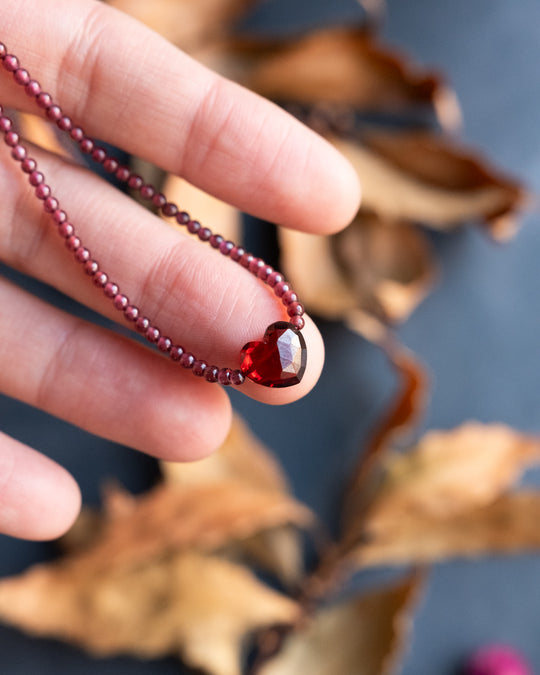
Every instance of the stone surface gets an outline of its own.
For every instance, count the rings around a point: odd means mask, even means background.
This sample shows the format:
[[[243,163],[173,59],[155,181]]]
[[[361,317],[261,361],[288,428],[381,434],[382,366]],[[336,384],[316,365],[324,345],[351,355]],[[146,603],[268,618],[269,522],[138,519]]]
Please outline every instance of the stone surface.
[[[266,330],[263,340],[250,342],[245,345],[241,352],[241,371],[246,377],[259,384],[270,387],[285,387],[298,384],[301,380],[305,370],[307,357],[305,341],[301,333],[289,323],[281,321],[270,325]]]

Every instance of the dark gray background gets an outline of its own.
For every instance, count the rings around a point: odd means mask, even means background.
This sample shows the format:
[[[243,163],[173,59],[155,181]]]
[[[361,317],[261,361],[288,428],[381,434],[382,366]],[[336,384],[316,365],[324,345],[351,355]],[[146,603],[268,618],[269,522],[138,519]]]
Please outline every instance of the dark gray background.
[[[537,262],[540,249],[539,215],[532,210],[515,240],[508,246],[495,245],[476,229],[432,238],[444,270],[439,285],[401,331],[401,338],[428,364],[435,386],[425,423],[426,428],[449,428],[469,419],[504,422],[523,430],[540,432],[538,384],[540,380],[540,276]],[[387,40],[410,51],[420,63],[441,69],[456,89],[464,112],[464,137],[522,180],[536,193],[540,183],[540,4],[534,0],[511,2],[503,0],[411,0],[407,3],[392,0],[384,32]],[[377,349],[337,325],[322,323],[329,356],[320,384],[305,400],[285,408],[268,408],[234,394],[234,404],[250,421],[259,435],[279,454],[294,484],[296,494],[331,523],[335,521],[341,489],[358,448],[392,391],[393,378]],[[470,649],[486,641],[508,641],[526,654],[536,673],[540,673],[540,556],[524,555],[441,564],[432,571],[426,594],[417,613],[414,637],[401,675],[452,675]],[[147,488],[156,477],[155,462],[129,450],[97,439],[18,403],[0,397],[0,422],[4,430],[62,462],[80,481],[86,502],[97,503],[102,480],[113,475],[135,492]],[[50,641],[30,639],[11,629],[0,628],[0,674],[178,674],[179,666],[173,659],[148,664],[129,659],[93,661],[75,649]],[[248,24],[268,31],[359,16],[355,0],[269,0],[258,9]],[[53,545],[30,543],[0,537],[0,575],[16,573],[33,562],[54,556]],[[45,289],[44,296],[58,300],[55,293]]]

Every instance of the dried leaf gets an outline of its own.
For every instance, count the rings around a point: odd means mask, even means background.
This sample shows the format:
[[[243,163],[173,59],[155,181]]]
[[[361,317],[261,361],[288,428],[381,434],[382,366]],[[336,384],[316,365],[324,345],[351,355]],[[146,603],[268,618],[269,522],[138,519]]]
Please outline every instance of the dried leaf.
[[[88,507],[83,507],[80,512],[75,522],[67,533],[62,536],[57,542],[62,552],[69,554],[81,552],[91,546],[102,536],[104,521],[102,514],[95,509]]]
[[[458,227],[469,221],[484,221],[492,237],[504,239],[512,235],[516,230],[515,215],[525,202],[525,193],[517,183],[500,174],[469,151],[441,136],[422,131],[399,132],[390,133],[374,132],[362,135],[360,143],[335,139],[333,144],[351,161],[359,176],[363,187],[363,204],[383,217],[391,219],[404,219],[444,230]]]
[[[108,4],[134,17],[184,50],[191,50],[196,48],[201,44],[218,38],[231,29],[233,23],[253,4],[253,0],[154,0],[150,3],[146,0],[107,0]]]
[[[297,675],[304,672],[313,675],[390,675],[401,657],[410,628],[411,616],[421,582],[416,576],[395,587],[373,592],[335,607],[321,610],[307,627],[290,635],[280,653],[259,671],[259,675]]]
[[[318,104],[346,105],[367,112],[380,111],[396,114],[414,106],[434,106],[444,127],[454,128],[459,124],[460,114],[455,97],[438,75],[426,72],[410,63],[405,57],[380,45],[374,33],[355,27],[349,28],[332,28],[314,32],[296,40],[265,42],[261,40],[232,42],[230,51],[246,62],[251,60],[251,69],[244,65],[245,78],[242,83],[266,97],[276,100],[313,105]]]
[[[246,569],[223,560],[191,552],[170,555],[151,560],[148,564],[97,570],[84,565],[81,558],[56,564],[36,566],[21,576],[0,580],[0,619],[33,634],[62,639],[80,645],[94,654],[102,656],[129,654],[147,658],[155,658],[167,655],[180,655],[190,666],[202,668],[213,675],[240,675],[242,643],[247,633],[271,624],[294,622],[299,611],[295,603],[263,585]]]
[[[407,318],[427,293],[431,286],[434,278],[434,265],[431,252],[424,237],[419,230],[405,223],[398,223],[378,218],[374,213],[361,210],[351,225],[333,237],[333,246],[338,262],[341,266],[357,298],[366,298],[361,306],[377,305],[386,323],[397,323]]]
[[[213,232],[237,243],[241,241],[241,214],[237,209],[199,189],[179,177],[169,174],[166,178],[162,188],[169,200],[178,204],[184,210],[191,214],[194,219],[211,228]]]
[[[376,532],[370,539],[369,524],[365,536],[365,543],[356,549],[352,560],[359,568],[383,565],[396,565],[433,562],[459,557],[477,557],[496,554],[520,553],[540,550],[540,493],[531,491],[522,491],[517,493],[502,496],[496,501],[485,506],[462,512],[447,518],[438,517],[428,512],[405,512],[395,519],[393,526],[388,525],[383,532]]]
[[[213,454],[197,462],[183,463],[162,462],[161,467],[168,483],[180,486],[198,485],[219,482],[239,481],[254,489],[270,492],[289,493],[289,485],[286,475],[272,453],[251,431],[246,423],[238,413],[234,413],[230,431],[222,446]]]
[[[489,504],[514,484],[528,466],[540,460],[540,439],[521,435],[502,425],[486,425],[470,423],[448,432],[433,431],[426,434],[412,451],[391,457],[387,463],[384,481],[373,504],[369,518],[369,531],[373,534],[384,531],[404,514],[411,515],[421,513],[443,519]]]
[[[540,543],[540,536],[528,518],[518,527],[515,521],[520,517],[525,504],[531,503],[531,511],[536,519],[535,503],[540,509],[540,496],[504,495],[530,464],[540,461],[540,439],[522,435],[502,425],[484,425],[469,423],[452,431],[428,433],[408,454],[391,456],[386,463],[384,476],[367,512],[352,513],[347,528],[348,551],[354,550],[352,557],[358,566],[432,561],[447,556],[468,555],[498,551],[534,548]]]
[[[299,537],[288,526],[307,527],[313,524],[312,512],[289,495],[286,477],[271,453],[251,432],[239,416],[235,414],[230,432],[222,447],[213,455],[198,462],[180,464],[162,463],[166,479],[165,483],[137,498],[114,486],[109,486],[105,496],[105,513],[99,537],[85,557],[93,566],[142,562],[168,551],[190,548],[209,551],[236,546],[245,541],[250,550],[257,550],[250,538],[272,531],[283,530],[278,539],[282,542],[272,550],[276,556],[288,556],[275,558],[273,570],[277,573],[287,568],[290,579],[291,569],[301,558]],[[272,551],[266,550],[263,560],[268,563]]]
[[[103,495],[103,506],[104,514],[106,519],[112,519],[129,517],[133,512],[137,503],[138,497],[131,493],[118,483],[114,481],[105,483],[105,485],[102,491]]]
[[[243,540],[226,551],[231,553],[235,559],[240,558],[253,563],[257,566],[272,573],[288,588],[297,588],[304,574],[304,562],[302,548],[298,530],[291,526],[287,525],[265,530]]]
[[[344,319],[349,325],[369,339],[376,342],[384,341],[388,326],[405,320],[430,290],[435,276],[435,265],[426,239],[420,231],[409,224],[382,218],[362,208],[352,224],[343,231],[330,237],[285,230],[280,232],[282,267],[302,298],[309,311],[328,319]]]
[[[162,468],[168,485],[185,488],[193,486],[235,482],[240,482],[251,490],[266,492],[281,496],[285,501],[289,501],[289,485],[285,474],[273,455],[255,436],[238,414],[234,414],[231,429],[226,440],[216,453],[200,461],[192,463],[162,463]],[[297,585],[303,571],[303,560],[300,537],[296,529],[283,523],[277,523],[275,528],[256,532],[240,541],[236,540],[228,546],[228,550],[233,549],[236,554],[247,558],[276,575],[286,585]],[[297,520],[296,525],[303,525]]]
[[[123,653],[152,657],[181,652],[187,663],[219,675],[239,675],[241,646],[246,633],[272,624],[294,622],[299,611],[295,603],[263,586],[245,568],[207,554],[218,550],[226,552],[243,541],[250,547],[265,545],[258,553],[280,568],[285,578],[292,578],[291,561],[299,564],[300,546],[285,525],[306,526],[312,522],[312,513],[288,495],[282,470],[269,452],[256,440],[238,418],[218,460],[210,459],[189,466],[184,473],[167,464],[168,481],[137,498],[114,485],[106,489],[104,514],[96,523],[95,516],[79,524],[77,537],[71,539],[71,556],[56,564],[39,567],[20,577],[0,582],[0,617],[33,633],[69,639],[102,656]],[[20,607],[9,609],[20,599]]]
[[[266,492],[252,489],[239,482],[229,482],[192,486],[185,491],[166,485],[159,486],[133,501],[132,507],[124,513],[108,519],[104,523],[102,536],[85,555],[86,564],[95,567],[122,566],[128,564],[143,563],[165,552],[190,549],[213,551],[250,537],[257,533],[287,524],[294,524],[299,527],[308,527],[312,522],[312,515],[309,509],[285,494]]]
[[[353,290],[349,285],[342,271],[336,262],[331,237],[327,236],[309,234],[287,229],[280,229],[279,234],[281,253],[281,267],[291,282],[309,311],[329,319],[340,319],[359,304]]]
[[[364,520],[373,501],[379,499],[381,481],[384,469],[384,459],[388,452],[413,429],[425,409],[428,387],[427,376],[422,366],[412,354],[403,348],[392,347],[388,353],[399,379],[398,389],[384,415],[372,433],[359,459],[357,466],[354,470],[346,494],[343,512],[343,531],[340,541],[340,546],[345,552],[356,545],[363,536]]]

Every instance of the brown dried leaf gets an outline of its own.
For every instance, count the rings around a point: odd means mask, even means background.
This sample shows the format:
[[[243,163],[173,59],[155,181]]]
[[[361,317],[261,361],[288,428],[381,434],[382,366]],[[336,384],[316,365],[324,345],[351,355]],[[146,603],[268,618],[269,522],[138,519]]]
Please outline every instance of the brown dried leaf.
[[[391,527],[403,515],[423,514],[443,519],[489,504],[514,484],[528,466],[540,460],[540,439],[521,435],[502,425],[487,425],[469,423],[450,431],[433,431],[426,434],[415,448],[405,454],[393,455],[387,463],[384,481],[372,506],[368,521],[369,532],[375,536]]]
[[[348,551],[354,550],[352,557],[358,565],[396,564],[437,560],[441,557],[485,553],[495,550],[510,550],[534,548],[540,540],[528,519],[518,528],[514,522],[523,509],[523,504],[531,502],[535,518],[534,504],[540,504],[540,495],[525,497],[519,495],[501,496],[514,484],[529,465],[540,460],[540,439],[522,435],[502,425],[483,425],[470,423],[449,432],[430,432],[408,454],[391,456],[386,464],[384,477],[366,513],[353,513],[348,523]]]
[[[366,538],[366,520],[370,513],[372,503],[376,501],[384,475],[384,461],[390,450],[410,434],[424,410],[427,397],[427,378],[424,369],[414,356],[402,347],[390,342],[385,345],[386,352],[398,376],[398,387],[383,416],[371,434],[359,457],[357,466],[353,470],[345,495],[341,517],[342,523],[341,533],[336,544],[325,551],[313,573],[303,583],[303,594],[311,602],[320,600],[339,587],[356,571],[356,557]]]
[[[97,655],[131,654],[146,658],[155,658],[168,655],[180,655],[191,666],[204,669],[213,675],[240,675],[242,644],[246,633],[276,623],[291,623],[297,619],[298,609],[295,603],[261,584],[247,569],[217,558],[191,552],[159,557],[146,564],[95,569],[83,564],[83,559],[75,559],[56,564],[36,566],[21,576],[0,580],[0,619],[35,635],[58,638],[77,644]]]
[[[102,514],[93,508],[83,507],[80,512],[75,522],[67,533],[62,536],[57,542],[62,552],[67,553],[78,553],[88,548],[96,542],[102,536],[104,521]]]
[[[191,50],[196,48],[201,44],[218,38],[229,31],[233,23],[253,4],[253,0],[154,0],[150,2],[146,0],[107,0],[108,4],[134,17],[162,35],[174,44],[185,50]]]
[[[255,564],[259,567],[269,571],[287,587],[297,588],[304,575],[304,562],[301,541],[297,529],[292,526],[285,525],[262,531],[243,540],[228,550],[236,560],[239,557]]]
[[[239,481],[252,488],[267,492],[289,493],[289,487],[286,475],[272,453],[251,431],[246,423],[238,413],[234,413],[230,431],[222,446],[213,454],[197,462],[183,463],[161,462],[166,481],[172,485],[187,486],[220,482]]]
[[[282,228],[279,232],[281,255],[281,267],[291,282],[309,311],[329,319],[340,319],[359,304],[341,269],[335,259],[331,237],[310,234]]]
[[[309,311],[328,319],[344,319],[349,325],[372,341],[379,342],[384,341],[387,326],[405,320],[430,290],[435,277],[435,265],[425,236],[410,224],[381,217],[365,209],[361,209],[352,224],[343,231],[330,237],[285,230],[280,231],[282,266]]]
[[[384,531],[377,531],[370,539],[369,522],[365,537],[365,543],[357,548],[352,561],[359,567],[368,567],[382,565],[396,565],[433,562],[458,557],[478,557],[498,553],[506,554],[540,550],[540,493],[531,491],[522,491],[501,497],[496,501],[485,506],[462,512],[447,518],[438,517],[428,512],[401,513],[391,526],[388,522]]]
[[[401,658],[412,622],[411,616],[421,583],[419,577],[413,577],[395,587],[377,591],[329,609],[322,609],[307,627],[290,635],[281,652],[261,669],[259,675],[297,675],[304,672],[313,675],[390,675]]]
[[[357,298],[366,298],[361,305],[370,308],[370,303],[381,309],[370,313],[381,313],[386,323],[396,323],[408,317],[430,289],[434,276],[434,265],[431,252],[424,236],[416,229],[404,223],[398,223],[382,219],[364,209],[360,211],[353,223],[344,230],[333,237],[333,246],[338,262],[341,266]]]
[[[379,499],[381,481],[384,469],[384,458],[396,443],[410,433],[423,413],[427,402],[428,382],[424,368],[414,356],[402,347],[392,347],[388,354],[398,376],[398,389],[382,418],[373,431],[359,459],[358,465],[353,472],[346,494],[343,512],[343,533],[339,543],[343,551],[347,551],[356,545],[363,535],[364,519],[373,501]]]
[[[304,527],[311,525],[313,517],[309,509],[285,494],[260,491],[234,481],[197,485],[185,490],[166,485],[159,486],[134,501],[130,510],[109,519],[104,523],[102,536],[85,555],[86,564],[96,568],[114,565],[120,567],[127,564],[142,563],[166,552],[190,549],[213,551],[250,537],[264,530],[269,530],[288,524]]]
[[[422,223],[434,228],[446,230],[458,227],[469,221],[483,221],[488,228],[491,235],[498,239],[506,239],[516,231],[516,212],[524,205],[525,191],[514,181],[502,175],[468,150],[441,136],[422,131],[399,132],[390,133],[376,132],[362,135],[360,143],[335,139],[334,144],[351,162],[359,175],[363,189],[363,205],[383,217],[391,219],[401,219]]]
[[[238,59],[244,60],[245,79],[242,83],[266,97],[276,100],[309,104],[345,105],[365,111],[380,111],[401,112],[413,106],[435,106],[443,126],[454,128],[459,124],[460,115],[455,96],[443,83],[439,76],[416,67],[402,55],[381,46],[373,32],[354,27],[324,29],[294,40],[267,42],[260,40],[231,42],[230,53],[236,53]],[[246,66],[251,60],[251,67]]]
[[[273,455],[255,436],[238,414],[234,414],[230,431],[226,440],[216,453],[200,461],[192,463],[162,463],[162,468],[169,485],[184,488],[201,485],[236,482],[240,482],[250,489],[280,495],[285,501],[289,501],[289,485],[285,474]],[[259,532],[232,543],[234,552],[248,558],[274,574],[286,584],[293,585],[299,581],[303,571],[301,543],[297,530],[284,523],[276,523],[276,527]],[[297,520],[296,525],[303,525]]]
[[[137,498],[114,481],[106,484],[103,490],[103,512],[91,507],[83,506],[77,519],[68,532],[58,540],[59,547],[65,554],[75,554],[91,547],[102,538],[105,530],[105,524],[112,519],[125,516],[132,512]]]

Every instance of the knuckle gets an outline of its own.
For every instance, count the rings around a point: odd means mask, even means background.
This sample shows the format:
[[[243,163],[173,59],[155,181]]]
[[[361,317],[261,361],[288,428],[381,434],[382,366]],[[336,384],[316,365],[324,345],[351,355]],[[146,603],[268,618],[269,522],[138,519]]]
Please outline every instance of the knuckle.
[[[99,87],[104,67],[101,57],[102,49],[107,42],[107,31],[109,23],[105,7],[100,3],[90,4],[88,10],[80,22],[78,28],[72,31],[71,37],[64,50],[58,70],[58,95],[60,100],[68,100],[72,102],[72,112],[77,117],[82,117],[83,113],[87,112]],[[77,96],[72,93],[74,73],[77,80]]]
[[[70,400],[58,401],[58,397],[64,397],[65,388],[63,384],[66,374],[71,372],[71,366],[79,357],[79,334],[84,325],[78,322],[71,322],[56,341],[54,349],[50,350],[48,358],[44,364],[37,383],[34,399],[36,407],[50,411],[60,406],[67,414],[70,408],[77,405],[76,397],[70,389]]]
[[[232,98],[227,91],[228,83],[220,78],[216,77],[211,79],[209,84],[202,94],[197,104],[193,109],[191,121],[187,128],[185,148],[181,161],[181,173],[192,174],[200,173],[209,162],[210,158],[214,159],[219,153],[229,154],[227,147],[227,139],[229,135],[225,132],[231,127],[234,109]]]
[[[4,440],[10,440],[0,432],[0,518],[0,522],[4,521],[6,511],[9,511],[10,507],[12,481],[16,472],[16,454],[10,450],[9,444],[1,443]]]
[[[6,166],[4,162],[0,162],[0,170],[2,174],[2,182],[5,187],[5,194],[10,196],[3,201],[0,228],[0,256],[6,263],[23,272],[30,272],[32,261],[41,251],[46,235],[47,228],[43,226],[43,215],[31,192],[24,183],[23,177],[14,175],[12,167]]]

